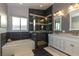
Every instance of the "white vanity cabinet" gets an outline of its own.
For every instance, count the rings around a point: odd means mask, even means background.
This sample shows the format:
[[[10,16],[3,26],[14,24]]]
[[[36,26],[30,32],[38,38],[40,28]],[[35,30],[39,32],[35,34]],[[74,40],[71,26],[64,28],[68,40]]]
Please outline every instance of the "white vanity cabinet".
[[[49,34],[49,46],[51,46],[57,48],[57,46],[58,44],[57,45],[58,42],[56,38],[57,37],[52,36],[52,34]]]
[[[78,55],[79,57],[79,43],[77,42],[66,40],[65,39],[65,43],[63,44],[65,44],[65,48],[64,52],[65,52],[71,55],[76,56]]]
[[[63,47],[64,43],[63,45],[64,40],[63,42],[62,38],[54,37],[53,35],[53,45],[52,46],[62,51],[65,49]]]
[[[79,39],[77,38],[68,37],[64,35],[65,36],[59,35],[57,35],[49,34],[49,45],[55,48],[68,54],[74,56],[79,56]]]
[[[60,42],[58,38],[57,37],[53,37],[53,45],[52,46],[58,49],[60,48],[59,43],[60,45]]]
[[[49,46],[55,47],[56,48],[62,51],[64,50],[64,46],[63,48],[64,44],[64,40],[61,39],[63,38],[58,38],[58,37],[51,34],[49,34]]]
[[[64,51],[64,40],[63,39],[59,39],[59,50]]]
[[[48,36],[49,38],[48,43],[49,41],[48,45],[51,46],[53,45],[53,37],[50,33]]]

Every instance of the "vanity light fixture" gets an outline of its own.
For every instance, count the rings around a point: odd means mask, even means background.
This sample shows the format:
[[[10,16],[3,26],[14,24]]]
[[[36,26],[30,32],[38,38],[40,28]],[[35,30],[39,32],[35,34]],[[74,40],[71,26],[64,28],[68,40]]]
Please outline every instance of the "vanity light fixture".
[[[56,13],[54,13],[53,16],[56,16]]]
[[[69,10],[73,9],[75,8],[71,5],[70,7],[69,5]]]
[[[64,15],[63,10],[58,12],[58,16],[63,16]]]
[[[79,4],[77,2],[76,4],[69,6],[69,11],[73,11],[74,10],[79,9]]]
[[[59,11],[56,13],[52,15],[56,16],[64,16],[64,11],[62,10],[60,11]]]
[[[75,10],[74,6],[71,5],[69,8],[69,11],[71,11]]]
[[[76,3],[76,4],[68,6],[70,7],[68,8],[69,12],[79,9],[79,3]],[[53,14],[53,16],[62,16],[67,15],[63,12],[65,12],[65,10],[61,10]]]
[[[79,9],[79,4],[77,3],[73,6],[77,9]]]

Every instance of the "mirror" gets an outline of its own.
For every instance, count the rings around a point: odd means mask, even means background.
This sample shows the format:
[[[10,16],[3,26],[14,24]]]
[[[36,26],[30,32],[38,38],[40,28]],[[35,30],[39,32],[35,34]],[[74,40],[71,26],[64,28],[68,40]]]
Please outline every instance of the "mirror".
[[[54,31],[61,31],[61,29],[62,17],[60,16],[54,16]]]
[[[75,10],[69,13],[70,17],[70,31],[75,30],[79,30],[79,10]]]

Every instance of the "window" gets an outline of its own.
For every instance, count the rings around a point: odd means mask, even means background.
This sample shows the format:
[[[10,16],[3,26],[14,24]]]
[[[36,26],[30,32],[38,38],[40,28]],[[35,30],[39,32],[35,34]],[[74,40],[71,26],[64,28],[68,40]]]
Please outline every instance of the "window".
[[[15,30],[20,30],[20,18],[16,17],[12,17],[12,29]]]
[[[21,30],[27,30],[27,19],[25,18],[21,18]]]
[[[55,28],[56,30],[60,30],[60,21],[55,21]]]
[[[54,30],[57,31],[61,31],[61,17],[60,16],[56,16],[55,18],[54,16]]]
[[[27,18],[14,17],[12,17],[12,30],[27,30]]]
[[[2,28],[6,28],[7,26],[7,20],[5,15],[1,15],[0,18],[0,27]]]

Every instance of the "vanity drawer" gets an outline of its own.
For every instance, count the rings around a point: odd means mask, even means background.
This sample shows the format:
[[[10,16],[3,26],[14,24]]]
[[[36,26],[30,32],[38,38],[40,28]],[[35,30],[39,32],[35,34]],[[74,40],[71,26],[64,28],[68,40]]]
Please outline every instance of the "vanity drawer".
[[[69,54],[74,56],[78,56],[77,55],[79,56],[79,44],[78,42],[75,42],[66,40],[65,43],[65,50],[64,51]]]

